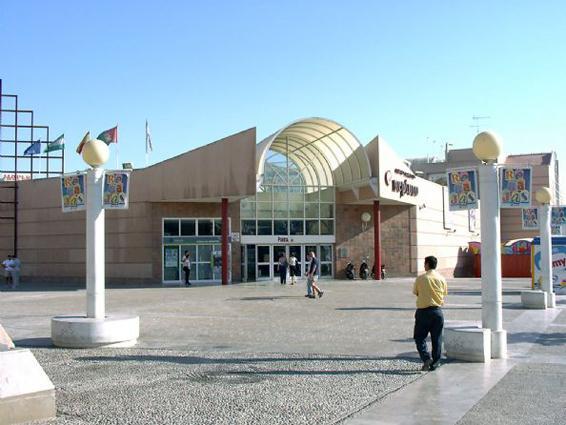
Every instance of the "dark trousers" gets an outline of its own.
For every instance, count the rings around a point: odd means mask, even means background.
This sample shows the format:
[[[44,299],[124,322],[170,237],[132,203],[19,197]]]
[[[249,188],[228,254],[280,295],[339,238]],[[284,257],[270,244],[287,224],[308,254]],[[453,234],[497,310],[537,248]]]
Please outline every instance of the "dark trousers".
[[[415,316],[414,338],[421,360],[424,362],[431,358],[431,354],[429,354],[426,339],[429,333],[431,334],[432,350],[432,359],[434,364],[441,358],[442,336],[442,332],[444,323],[444,319],[442,309],[438,307],[429,307],[422,309],[416,309]]]
[[[190,268],[186,267],[183,267],[183,270],[185,274],[185,284],[187,284],[189,283],[190,271],[191,271]]]
[[[281,284],[286,284],[287,268],[287,267],[279,265],[280,281]]]

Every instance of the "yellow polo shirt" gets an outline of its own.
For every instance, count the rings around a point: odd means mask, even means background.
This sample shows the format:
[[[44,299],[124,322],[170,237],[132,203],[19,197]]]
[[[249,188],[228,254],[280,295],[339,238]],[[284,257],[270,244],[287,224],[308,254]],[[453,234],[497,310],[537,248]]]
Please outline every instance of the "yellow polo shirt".
[[[434,270],[428,270],[425,274],[418,276],[413,287],[413,293],[418,297],[416,302],[417,308],[425,308],[433,306],[441,307],[444,303],[444,296],[448,294],[446,279]]]

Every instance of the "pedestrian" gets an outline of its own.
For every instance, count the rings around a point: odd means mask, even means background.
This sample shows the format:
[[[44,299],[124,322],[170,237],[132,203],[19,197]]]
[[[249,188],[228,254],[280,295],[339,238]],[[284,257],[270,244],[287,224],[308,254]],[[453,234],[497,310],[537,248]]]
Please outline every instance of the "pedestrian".
[[[185,251],[184,253],[183,262],[183,268],[185,280],[185,285],[187,286],[191,286],[190,280],[191,264],[190,255],[189,251]]]
[[[307,277],[307,293],[306,297],[311,298],[316,298],[316,294],[320,298],[323,296],[324,292],[318,287],[317,282],[319,277],[320,271],[320,265],[319,261],[316,257],[315,253],[312,250],[309,254],[310,263],[308,268]]]
[[[423,361],[422,371],[431,371],[436,368],[441,357],[442,335],[444,320],[442,309],[444,302],[444,297],[448,294],[447,289],[447,284],[445,278],[436,271],[438,261],[436,257],[432,256],[426,256],[424,263],[425,273],[417,277],[413,288],[413,292],[417,297],[416,303],[417,307],[415,315],[414,338],[417,350],[422,361]],[[432,350],[432,355],[429,353],[426,339],[429,333],[431,334]]]
[[[297,267],[297,259],[292,251],[291,253],[288,261],[289,265],[289,272],[291,280],[290,285],[294,285],[296,281]]]
[[[12,283],[12,289],[16,289],[17,288],[19,284],[20,272],[21,263],[19,259],[17,258],[16,254],[11,255],[10,268],[10,272]]]
[[[6,259],[2,262],[2,266],[4,270],[4,274],[5,280],[7,286],[11,286],[11,259],[12,255],[8,255]]]
[[[286,257],[284,253],[280,253],[279,259],[278,262],[280,278],[280,283],[283,284],[281,285],[286,284],[287,272],[288,262]]]

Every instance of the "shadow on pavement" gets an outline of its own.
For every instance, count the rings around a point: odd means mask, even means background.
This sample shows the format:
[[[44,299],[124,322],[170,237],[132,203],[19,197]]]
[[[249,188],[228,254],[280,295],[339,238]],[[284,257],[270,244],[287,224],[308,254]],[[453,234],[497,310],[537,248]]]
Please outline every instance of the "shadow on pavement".
[[[538,332],[520,332],[509,334],[508,339],[508,344],[524,343],[525,342],[536,344],[544,346],[553,346],[566,345],[566,333],[561,333],[557,332],[553,333],[544,333],[542,334]]]
[[[54,348],[51,337],[41,337],[39,338],[29,338],[17,340],[12,341],[17,348]]]
[[[416,307],[342,307],[340,308],[336,308],[336,310],[341,311],[369,311],[373,310],[382,311],[414,311]],[[481,305],[476,306],[460,306],[456,307],[444,306],[442,310],[478,310],[482,308]]]

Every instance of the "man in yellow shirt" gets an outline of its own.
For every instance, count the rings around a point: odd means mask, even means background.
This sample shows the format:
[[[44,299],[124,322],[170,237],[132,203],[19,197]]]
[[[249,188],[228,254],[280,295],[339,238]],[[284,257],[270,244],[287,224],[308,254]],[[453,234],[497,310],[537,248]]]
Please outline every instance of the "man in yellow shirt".
[[[427,256],[424,265],[426,273],[417,277],[413,287],[413,292],[417,297],[417,308],[415,315],[414,338],[419,355],[423,362],[422,371],[434,370],[441,356],[442,336],[444,321],[443,313],[441,308],[444,303],[444,298],[448,293],[446,279],[435,270],[437,266],[437,258],[433,256]],[[426,339],[430,332],[432,344],[432,357],[428,350]]]

